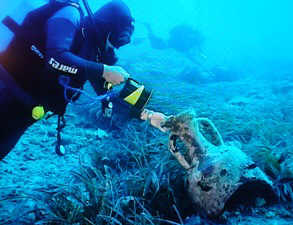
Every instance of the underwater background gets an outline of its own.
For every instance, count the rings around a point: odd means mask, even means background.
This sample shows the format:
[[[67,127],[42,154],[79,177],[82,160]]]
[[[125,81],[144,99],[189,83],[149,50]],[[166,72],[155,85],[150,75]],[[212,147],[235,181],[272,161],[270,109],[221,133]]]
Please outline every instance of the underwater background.
[[[175,115],[186,110],[192,110],[200,117],[206,117],[213,121],[226,142],[238,146],[261,168],[272,181],[279,199],[274,205],[267,205],[265,200],[258,198],[255,203],[248,207],[240,206],[232,211],[226,211],[219,219],[208,219],[193,207],[184,187],[184,172],[168,150],[168,136],[139,121],[122,121],[116,116],[114,122],[119,127],[118,131],[105,131],[100,129],[97,116],[100,111],[100,103],[83,104],[89,100],[83,95],[79,100],[80,105],[69,105],[65,118],[68,124],[62,132],[62,143],[67,153],[61,157],[55,153],[57,117],[53,117],[39,122],[30,127],[11,153],[0,164],[0,224],[267,224],[293,224],[293,68],[293,31],[292,0],[260,0],[256,1],[208,0],[151,0],[145,1],[125,0],[132,12],[135,19],[135,30],[131,44],[118,50],[119,59],[118,64],[127,70],[133,78],[155,91],[147,108],[170,115]],[[37,0],[1,0],[0,21],[8,14],[21,23],[26,13],[46,2]],[[4,50],[12,35],[1,23],[0,28],[0,51]],[[100,0],[88,0],[93,12],[108,1]],[[85,90],[93,96],[94,92],[87,83]]]

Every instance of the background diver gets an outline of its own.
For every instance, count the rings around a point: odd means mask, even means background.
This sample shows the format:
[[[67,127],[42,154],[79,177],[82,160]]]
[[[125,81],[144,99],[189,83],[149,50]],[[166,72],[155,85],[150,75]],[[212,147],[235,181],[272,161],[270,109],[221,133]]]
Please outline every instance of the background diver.
[[[180,24],[175,26],[169,31],[169,35],[167,39],[164,39],[156,35],[149,23],[143,23],[147,30],[147,36],[149,41],[152,48],[160,50],[171,48],[181,53],[192,61],[195,61],[195,58],[198,54],[201,55],[203,54],[202,47],[204,42],[204,38],[201,32],[186,24]]]
[[[207,57],[203,51],[203,47],[205,39],[202,33],[198,30],[187,24],[180,24],[173,27],[169,32],[168,38],[164,39],[158,36],[153,30],[149,23],[142,23],[146,27],[147,33],[147,37],[149,41],[151,47],[158,50],[173,49],[180,53],[192,62],[198,68],[202,71],[210,75],[210,77],[217,77],[217,73],[216,75],[212,68],[211,70],[207,64]]]
[[[134,20],[129,9],[126,4],[119,0],[115,0],[106,4],[93,14],[85,17],[77,0],[63,1],[51,0],[49,3],[29,13],[25,18],[22,24],[18,25],[12,18],[7,17],[3,22],[15,35],[6,50],[0,54],[0,121],[1,125],[0,136],[0,161],[4,158],[13,148],[26,129],[43,116],[45,112],[50,111],[59,116],[57,140],[60,142],[61,119],[65,112],[69,99],[74,101],[78,99],[80,92],[76,91],[81,89],[88,80],[98,96],[107,93],[106,82],[116,86],[129,79],[129,75],[121,66],[113,66],[118,61],[114,50],[129,43],[134,30]],[[166,119],[163,114],[150,111],[141,107],[140,119],[150,121],[152,125],[165,132],[159,123]],[[83,2],[88,10],[87,1]]]

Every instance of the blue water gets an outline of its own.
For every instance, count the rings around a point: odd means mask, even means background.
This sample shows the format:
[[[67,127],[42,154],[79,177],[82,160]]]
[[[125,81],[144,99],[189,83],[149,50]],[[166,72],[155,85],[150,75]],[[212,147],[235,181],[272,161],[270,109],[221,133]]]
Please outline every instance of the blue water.
[[[162,38],[166,38],[173,27],[180,24],[187,24],[201,31],[205,38],[204,53],[212,63],[227,64],[239,67],[266,69],[269,67],[277,67],[290,64],[292,62],[293,38],[292,29],[293,25],[292,14],[293,3],[289,0],[274,1],[276,0],[243,1],[223,0],[224,1],[202,0],[185,0],[157,1],[156,0],[144,1],[126,0],[137,22],[136,27],[135,37],[141,37],[145,36],[145,30],[142,24],[145,22],[150,23],[155,33]],[[0,20],[6,14],[15,14],[19,22],[23,18],[23,14],[29,9],[41,4],[46,0],[19,0],[11,1],[3,0],[1,4]],[[94,10],[107,1],[97,0],[88,0],[93,10]],[[3,27],[1,27],[1,37],[6,37],[7,35]],[[1,38],[0,48],[3,49],[6,42]]]

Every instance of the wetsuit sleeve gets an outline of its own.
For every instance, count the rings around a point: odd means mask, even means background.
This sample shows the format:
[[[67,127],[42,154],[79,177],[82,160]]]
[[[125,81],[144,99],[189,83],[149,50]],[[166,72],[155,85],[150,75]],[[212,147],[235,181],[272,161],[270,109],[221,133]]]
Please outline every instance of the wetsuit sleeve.
[[[48,20],[46,29],[47,33],[46,51],[46,66],[51,70],[61,74],[68,75],[81,76],[88,80],[92,83],[100,82],[104,67],[103,64],[92,61],[87,60],[78,56],[74,54],[70,51],[73,44],[74,38],[76,33],[79,28],[80,15],[77,9],[73,7],[69,6],[63,9],[59,10],[53,17]]]

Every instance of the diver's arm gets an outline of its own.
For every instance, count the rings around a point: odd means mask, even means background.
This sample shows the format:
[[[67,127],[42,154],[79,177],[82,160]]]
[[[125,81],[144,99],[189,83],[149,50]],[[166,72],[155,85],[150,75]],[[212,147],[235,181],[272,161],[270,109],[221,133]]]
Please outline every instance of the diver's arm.
[[[75,55],[70,51],[73,43],[74,38],[78,28],[70,21],[67,19],[58,17],[49,20],[47,24],[47,32],[46,55],[46,64],[47,68],[56,72],[61,72],[62,74],[76,76],[82,76],[86,79],[93,81],[100,82],[97,80],[102,77],[104,69],[104,65],[96,62],[87,60]]]
[[[92,61],[87,60],[75,55],[70,51],[73,41],[75,33],[77,29],[71,22],[66,19],[60,18],[48,20],[47,29],[46,59],[46,65],[49,69],[66,75],[77,76],[83,76],[87,80],[89,80],[91,84],[98,94],[101,80],[103,78],[114,85],[120,84],[120,83],[125,81],[130,75],[122,68],[118,66],[110,66],[99,63]]]
[[[85,79],[90,81],[97,94],[101,91],[99,89],[100,87],[101,79],[103,78],[107,81],[115,85],[125,81],[129,75],[124,69],[118,66],[109,66],[82,58],[74,54],[70,51],[74,40],[75,35],[79,27],[79,11],[73,7],[66,7],[58,11],[52,18],[48,20],[46,30],[47,37],[46,50],[46,65],[48,69],[65,75],[76,76],[81,76]]]

